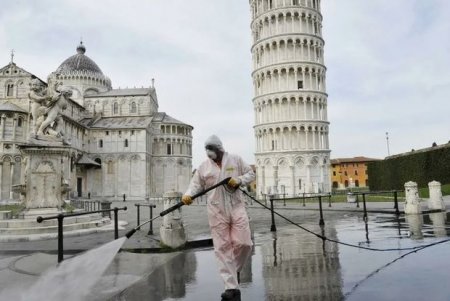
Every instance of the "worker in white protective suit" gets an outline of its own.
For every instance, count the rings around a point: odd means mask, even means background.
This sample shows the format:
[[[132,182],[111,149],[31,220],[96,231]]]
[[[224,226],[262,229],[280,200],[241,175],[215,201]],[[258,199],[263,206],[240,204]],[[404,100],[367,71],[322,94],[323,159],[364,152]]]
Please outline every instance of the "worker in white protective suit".
[[[208,204],[207,208],[209,224],[213,241],[215,254],[219,267],[220,273],[225,285],[225,291],[222,295],[222,300],[240,300],[240,293],[238,281],[238,274],[251,253],[252,245],[249,221],[242,192],[238,189],[240,185],[249,185],[256,177],[251,167],[244,162],[240,156],[229,154],[225,151],[219,138],[214,135],[206,139],[205,146],[208,159],[201,164],[195,173],[186,192],[182,198],[182,202],[189,206],[192,202],[192,196],[208,188],[226,178],[231,177],[227,185],[220,186],[208,193]]]

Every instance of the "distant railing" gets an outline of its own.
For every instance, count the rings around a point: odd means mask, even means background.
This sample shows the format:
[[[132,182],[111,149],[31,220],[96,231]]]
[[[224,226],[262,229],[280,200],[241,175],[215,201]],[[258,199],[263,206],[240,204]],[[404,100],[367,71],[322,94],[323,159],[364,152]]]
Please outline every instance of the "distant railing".
[[[114,211],[114,235],[115,239],[118,239],[118,210],[127,210],[127,207],[120,208],[114,207],[116,208],[111,209],[82,212],[65,214],[61,213],[57,215],[45,217],[39,216],[36,219],[38,223],[41,223],[46,220],[58,219],[58,263],[63,261],[63,222],[65,217],[69,217],[78,216],[97,213],[103,213],[109,211],[109,212]]]

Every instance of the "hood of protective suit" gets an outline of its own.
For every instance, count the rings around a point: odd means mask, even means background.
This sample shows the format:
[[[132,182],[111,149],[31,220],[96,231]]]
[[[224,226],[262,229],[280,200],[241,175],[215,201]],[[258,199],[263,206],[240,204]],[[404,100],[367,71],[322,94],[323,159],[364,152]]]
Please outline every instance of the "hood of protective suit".
[[[205,143],[205,147],[208,146],[213,146],[218,147],[216,148],[222,152],[224,152],[224,149],[221,140],[216,135],[212,135],[206,139]]]

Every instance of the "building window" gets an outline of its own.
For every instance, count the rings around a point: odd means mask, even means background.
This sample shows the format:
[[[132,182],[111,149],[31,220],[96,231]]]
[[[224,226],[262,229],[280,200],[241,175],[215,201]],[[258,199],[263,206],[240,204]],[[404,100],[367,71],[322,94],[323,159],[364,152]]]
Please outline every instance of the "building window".
[[[121,135],[121,131],[118,131],[118,135],[120,136]]]
[[[13,95],[14,85],[12,84],[8,84],[7,87],[7,97],[12,97]]]
[[[109,135],[109,131],[107,131],[105,133],[107,137]]]
[[[22,118],[18,118],[18,122],[17,125],[18,127],[22,127]]]
[[[118,103],[117,102],[113,104],[113,113],[114,115],[118,114]]]
[[[338,182],[337,181],[333,181],[333,185],[332,183],[333,188],[338,188]]]
[[[355,175],[358,175],[358,171],[356,169],[354,172]]]
[[[124,143],[124,147],[128,147],[128,139],[125,139]]]
[[[298,81],[297,84],[297,89],[303,89],[303,81]]]
[[[102,148],[103,146],[103,141],[101,138],[99,141],[99,148]]]
[[[272,139],[271,150],[274,150],[275,148],[275,141],[273,140]]]
[[[348,180],[345,180],[345,187],[348,187],[349,185],[349,184]]]
[[[172,154],[172,145],[171,144],[167,144],[167,154],[170,155]]]
[[[134,135],[135,131],[133,130],[131,130],[131,135]]]
[[[355,186],[358,187],[359,187],[359,180],[355,180]]]
[[[133,102],[132,101],[131,106],[130,112],[133,113],[137,113],[137,109],[136,104],[137,103]]]
[[[336,176],[336,171],[333,171],[333,176]]]
[[[299,4],[298,0],[292,0],[292,4],[294,5],[298,5]]]
[[[109,161],[107,164],[107,173],[110,174],[114,174],[114,163],[113,161]]]

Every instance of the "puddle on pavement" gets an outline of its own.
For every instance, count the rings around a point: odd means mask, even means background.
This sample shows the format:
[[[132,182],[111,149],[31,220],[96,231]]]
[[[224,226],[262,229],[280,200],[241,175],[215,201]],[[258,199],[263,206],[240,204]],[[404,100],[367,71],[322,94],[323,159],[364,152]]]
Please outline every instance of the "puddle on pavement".
[[[276,301],[301,300],[436,300],[450,300],[450,288],[447,284],[450,262],[445,259],[450,249],[450,242],[427,248],[390,263],[409,251],[377,252],[353,248],[328,242],[324,244],[322,240],[294,226],[279,228],[277,233],[266,232],[255,235],[255,245],[251,259],[241,273],[242,300],[272,300]],[[330,238],[358,245],[375,248],[404,248],[428,244],[446,239],[450,229],[448,216],[443,213],[434,213],[414,218],[383,215],[370,216],[367,225],[360,215],[345,214],[339,220],[327,221],[323,231],[318,225],[305,224],[306,228]],[[220,300],[220,294],[224,288],[218,273],[212,248],[181,253],[168,263],[159,268],[149,276],[126,289],[111,300],[150,300],[154,301],[189,300]]]

